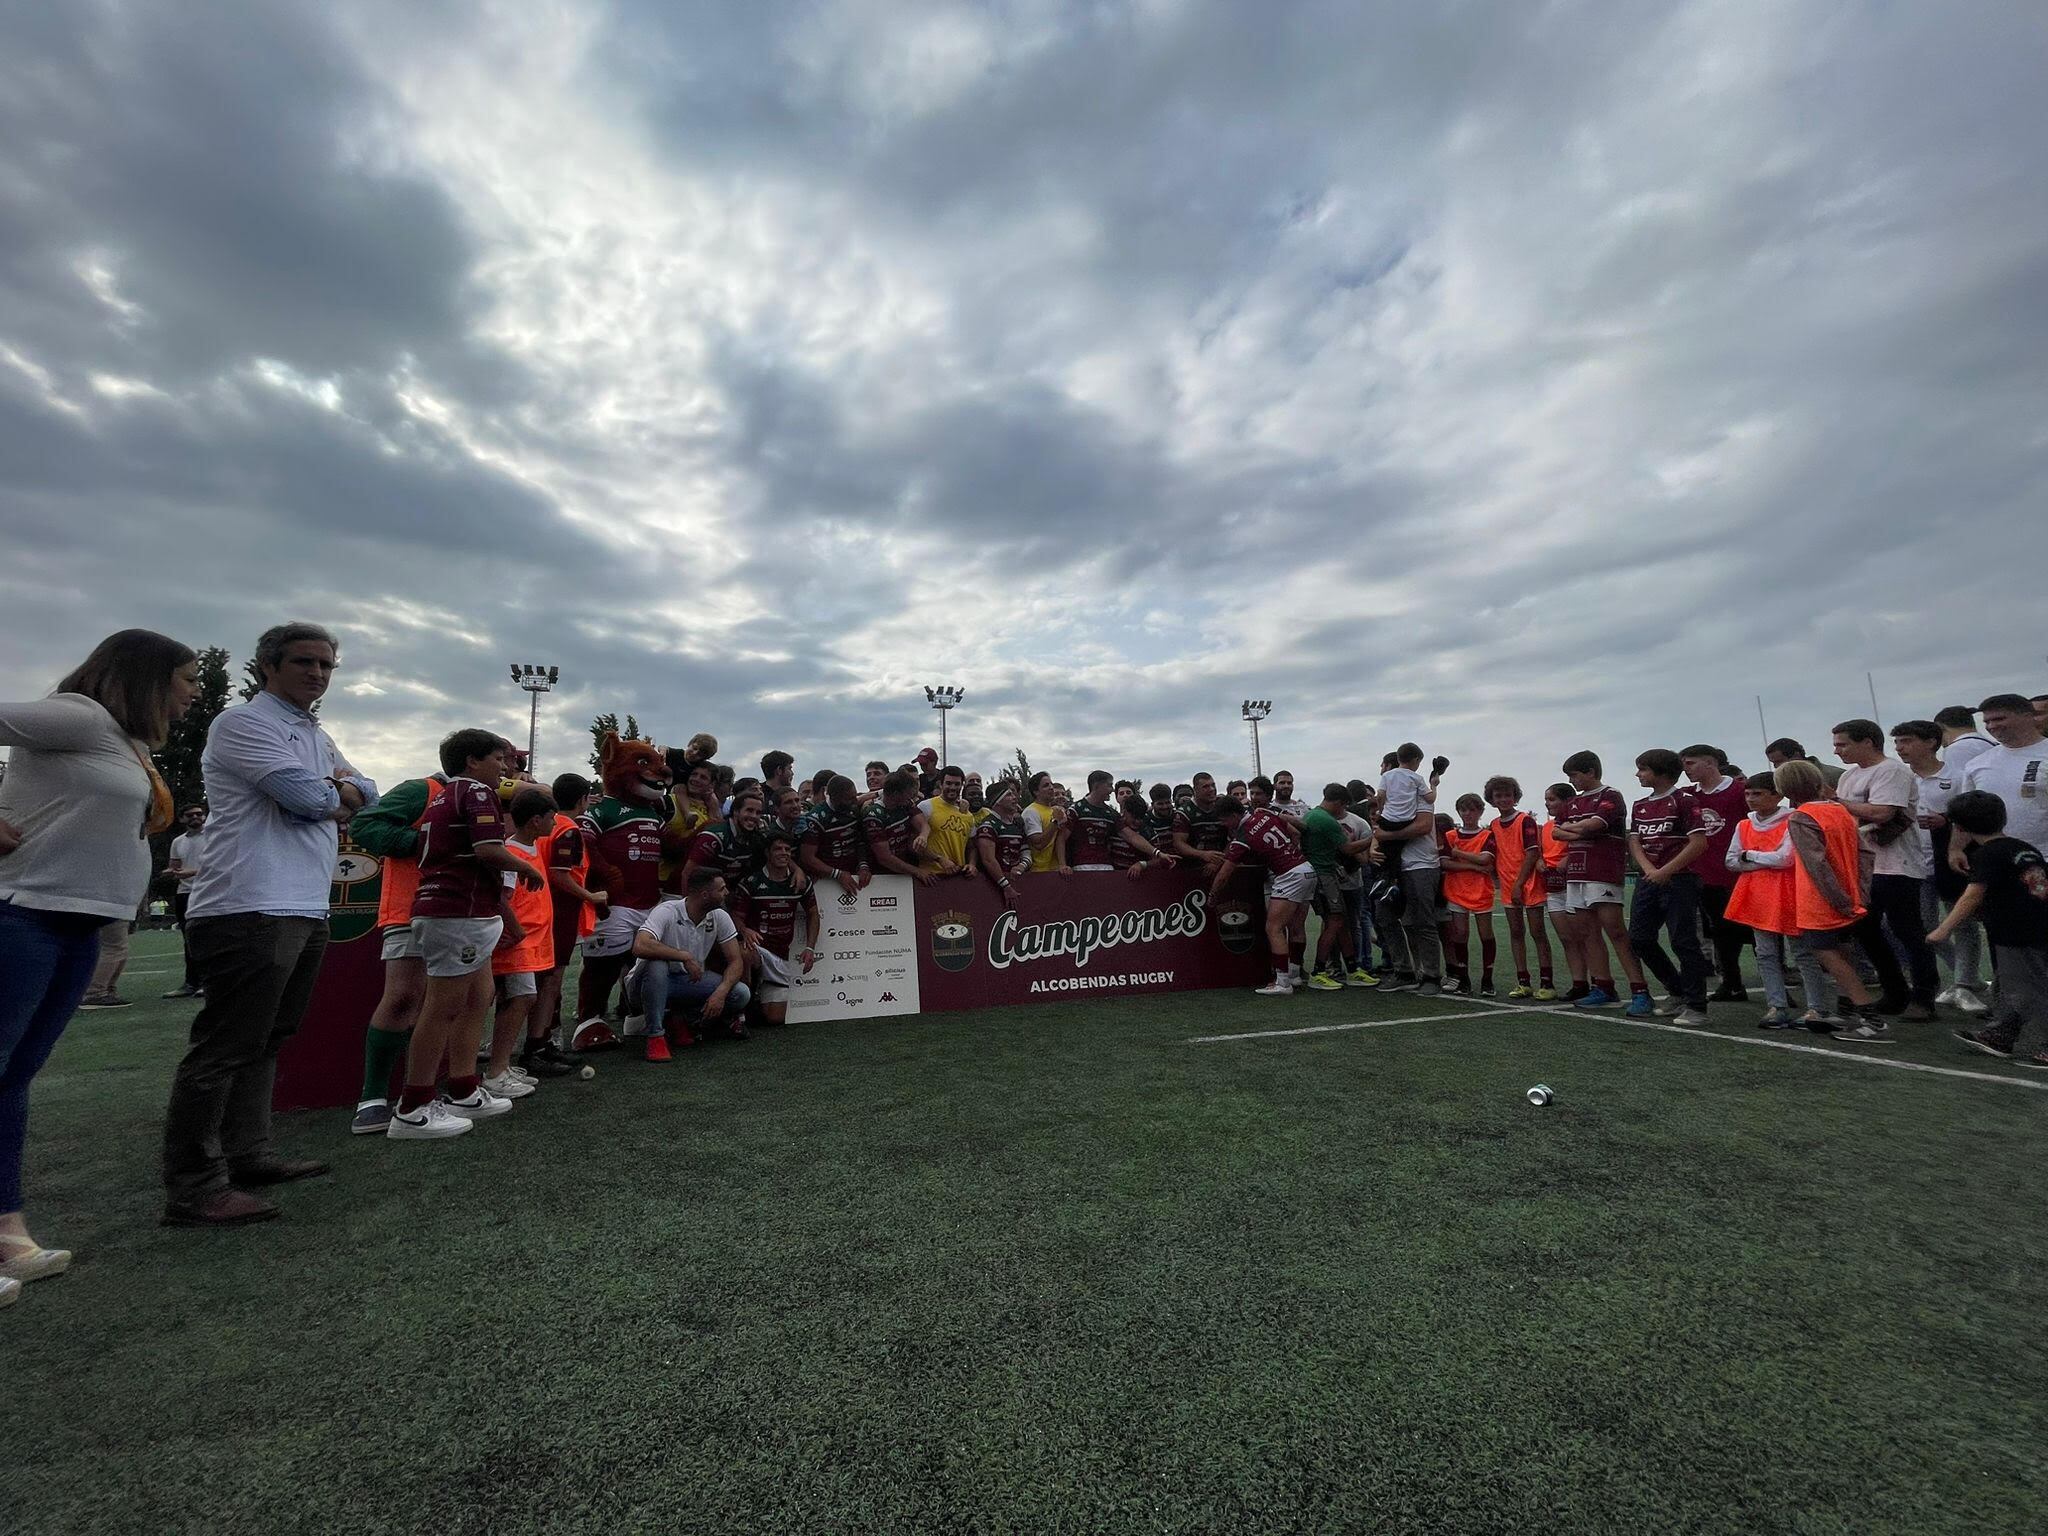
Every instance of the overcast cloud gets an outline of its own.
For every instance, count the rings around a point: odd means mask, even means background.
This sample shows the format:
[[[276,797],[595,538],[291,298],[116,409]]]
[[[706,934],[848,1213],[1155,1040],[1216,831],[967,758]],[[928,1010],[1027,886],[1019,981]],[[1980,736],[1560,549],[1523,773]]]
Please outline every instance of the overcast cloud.
[[[2037,8],[2010,4],[1495,4],[983,3],[141,4],[141,0],[0,8],[0,698],[39,694],[108,630],[138,623],[245,656],[266,623],[311,616],[343,634],[344,668],[326,714],[347,751],[386,782],[420,772],[455,725],[526,729],[508,660],[561,666],[541,738],[543,774],[583,759],[591,713],[633,711],[666,745],[711,728],[735,763],[786,745],[804,770],[906,756],[934,733],[919,684],[963,684],[952,756],[986,770],[1020,744],[1059,773],[1249,770],[1239,699],[1273,698],[1266,767],[1351,777],[1405,736],[1457,758],[1456,789],[1505,768],[1534,790],[1580,745],[1610,756],[1705,738],[1760,763],[1756,712],[1815,747],[1877,687],[1885,724],[1996,690],[2047,688],[2048,48]]]

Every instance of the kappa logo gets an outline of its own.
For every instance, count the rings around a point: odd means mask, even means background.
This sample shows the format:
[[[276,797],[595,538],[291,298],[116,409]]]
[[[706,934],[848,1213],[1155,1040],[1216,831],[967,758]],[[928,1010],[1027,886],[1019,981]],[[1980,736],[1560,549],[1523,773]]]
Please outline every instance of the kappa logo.
[[[894,994],[890,992],[885,991],[879,995],[878,1001],[885,1003],[892,1003],[897,1000]]]
[[[955,972],[966,970],[973,962],[975,947],[971,915],[961,911],[946,911],[935,914],[930,923],[930,944],[933,961],[942,969]]]

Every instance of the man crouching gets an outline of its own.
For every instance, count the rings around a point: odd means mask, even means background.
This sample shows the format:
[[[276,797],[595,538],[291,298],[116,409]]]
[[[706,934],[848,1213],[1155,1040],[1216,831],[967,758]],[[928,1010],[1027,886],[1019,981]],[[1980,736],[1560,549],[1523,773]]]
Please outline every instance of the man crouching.
[[[745,983],[746,958],[734,921],[724,909],[728,889],[724,875],[713,867],[698,866],[688,874],[686,895],[656,905],[633,939],[632,953],[637,963],[628,984],[648,1022],[646,1060],[663,1063],[671,1059],[670,1044],[694,1045],[698,1036],[693,1026],[723,1022],[726,1033],[737,1040],[748,1037],[743,1017],[752,993]],[[667,1021],[671,1008],[689,1008],[692,1014],[671,1027]],[[706,967],[715,951],[724,972],[714,979]]]

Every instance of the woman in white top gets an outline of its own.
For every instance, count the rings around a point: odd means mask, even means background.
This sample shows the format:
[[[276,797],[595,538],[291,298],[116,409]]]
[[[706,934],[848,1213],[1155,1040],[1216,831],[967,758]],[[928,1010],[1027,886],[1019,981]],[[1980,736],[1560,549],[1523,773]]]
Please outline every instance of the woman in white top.
[[[69,1252],[42,1248],[26,1231],[20,1182],[30,1083],[55,1046],[93,974],[102,926],[133,916],[152,870],[149,837],[172,823],[172,796],[149,759],[198,694],[197,662],[191,648],[150,630],[126,630],[108,637],[47,699],[0,705],[0,744],[12,749],[7,773],[0,785],[0,1306],[19,1298],[21,1283],[61,1273],[71,1261]]]

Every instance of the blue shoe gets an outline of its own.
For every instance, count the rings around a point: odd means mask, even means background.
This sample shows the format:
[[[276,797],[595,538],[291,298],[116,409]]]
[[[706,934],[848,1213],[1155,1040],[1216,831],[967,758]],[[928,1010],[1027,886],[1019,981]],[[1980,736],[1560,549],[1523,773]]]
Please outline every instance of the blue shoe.
[[[1650,996],[1644,993],[1634,993],[1624,1010],[1625,1016],[1632,1018],[1650,1018],[1655,1016],[1655,1007]]]
[[[1575,1001],[1574,1006],[1580,1009],[1594,1009],[1613,1005],[1618,999],[1613,995],[1600,987],[1591,987],[1584,996]]]

